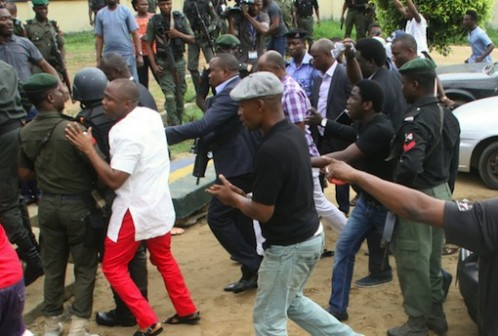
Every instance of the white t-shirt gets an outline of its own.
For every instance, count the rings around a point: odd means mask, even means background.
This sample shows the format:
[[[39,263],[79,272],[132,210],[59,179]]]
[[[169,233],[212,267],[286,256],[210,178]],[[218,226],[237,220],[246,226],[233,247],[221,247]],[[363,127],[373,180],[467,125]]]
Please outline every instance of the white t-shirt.
[[[168,183],[170,168],[167,141],[161,118],[157,112],[145,107],[137,107],[125,117],[117,122],[109,132],[109,139],[111,162],[111,168],[131,174],[122,186],[116,190],[116,197],[113,203],[112,212],[107,235],[113,242],[117,241],[123,218],[128,208],[135,224],[135,241],[148,239],[163,235],[170,231],[174,224],[175,214]]]
[[[427,35],[426,33],[427,29],[427,22],[425,18],[419,13],[421,20],[419,24],[414,18],[406,22],[405,33],[412,35],[415,39],[417,43],[417,52],[420,57],[422,52],[428,52]]]

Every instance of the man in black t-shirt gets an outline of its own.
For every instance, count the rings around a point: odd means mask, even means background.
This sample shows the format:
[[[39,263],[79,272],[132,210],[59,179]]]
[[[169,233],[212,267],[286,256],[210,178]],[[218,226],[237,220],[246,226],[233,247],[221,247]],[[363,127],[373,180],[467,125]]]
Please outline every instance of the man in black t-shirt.
[[[400,217],[408,218],[415,222],[422,223],[444,229],[447,241],[456,244],[479,254],[479,289],[478,293],[479,301],[478,316],[479,336],[493,336],[498,335],[498,302],[498,198],[482,201],[478,201],[473,204],[466,202],[455,202],[442,200],[431,197],[419,191],[385,181],[369,174],[352,168],[342,161],[334,161],[329,167],[330,176],[334,177],[359,186]]]
[[[260,72],[250,75],[240,82],[231,92],[231,98],[241,103],[239,113],[246,127],[252,130],[261,129],[264,139],[256,155],[252,199],[247,197],[240,189],[230,183],[220,174],[221,184],[214,185],[207,191],[227,205],[238,208],[245,214],[259,221],[266,241],[264,257],[258,273],[258,287],[254,312],[254,327],[257,336],[265,336],[271,333],[286,334],[287,316],[312,335],[359,335],[343,324],[303,294],[303,289],[323,250],[323,230],[314,206],[313,195],[313,185],[307,144],[301,130],[287,121],[284,115],[281,102],[283,89],[277,76],[268,72]]]
[[[390,141],[394,134],[391,122],[382,112],[384,94],[379,84],[372,80],[360,80],[353,88],[347,102],[347,109],[352,119],[358,122],[357,127],[341,124],[335,121],[328,120],[326,124],[327,133],[347,140],[358,139],[344,150],[334,152],[318,158],[312,158],[312,165],[322,168],[328,164],[332,158],[354,163],[357,168],[389,181],[392,176],[392,164],[386,160],[390,152]],[[328,311],[340,320],[346,320],[348,316],[347,309],[354,265],[354,258],[365,238],[370,234],[370,243],[378,245],[376,249],[371,249],[379,252],[380,258],[370,258],[370,261],[377,261],[383,265],[377,265],[376,269],[382,269],[383,273],[378,278],[379,284],[391,281],[392,273],[384,248],[380,248],[383,229],[388,210],[373,197],[359,188],[358,191],[359,198],[346,226],[337,241],[332,276],[332,291]]]

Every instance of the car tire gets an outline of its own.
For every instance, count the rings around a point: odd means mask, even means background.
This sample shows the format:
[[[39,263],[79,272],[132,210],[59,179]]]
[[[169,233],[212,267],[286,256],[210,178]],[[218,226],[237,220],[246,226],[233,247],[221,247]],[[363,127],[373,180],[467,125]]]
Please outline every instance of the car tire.
[[[492,189],[498,189],[498,142],[493,142],[486,147],[482,153],[479,159],[479,163],[478,167],[480,176],[485,185]]]

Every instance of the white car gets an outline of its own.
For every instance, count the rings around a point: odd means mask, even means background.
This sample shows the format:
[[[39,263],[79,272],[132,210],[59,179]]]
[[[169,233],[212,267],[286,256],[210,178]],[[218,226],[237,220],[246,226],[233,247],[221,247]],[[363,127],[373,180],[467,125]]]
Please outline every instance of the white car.
[[[498,97],[491,97],[470,102],[455,109],[453,112],[459,121],[461,130],[459,166],[459,171],[464,172],[469,172],[473,170],[477,170],[482,180],[489,188],[498,189]]]

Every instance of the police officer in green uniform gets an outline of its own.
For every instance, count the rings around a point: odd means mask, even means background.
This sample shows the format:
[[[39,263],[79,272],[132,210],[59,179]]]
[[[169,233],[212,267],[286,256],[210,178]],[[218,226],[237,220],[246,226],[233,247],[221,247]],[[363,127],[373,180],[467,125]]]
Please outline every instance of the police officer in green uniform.
[[[190,23],[195,36],[195,43],[188,45],[188,57],[187,68],[191,75],[192,81],[195,87],[197,94],[198,92],[199,74],[199,59],[201,49],[207,64],[213,56],[213,42],[218,33],[219,19],[213,6],[211,0],[186,0],[183,7],[183,11]]]
[[[57,51],[63,56],[59,59],[64,63],[64,39],[56,21],[47,19],[49,0],[32,0],[33,10],[35,13],[35,18],[27,21],[25,26],[26,36],[38,49],[45,60],[57,70],[60,74],[66,66],[58,63],[60,62],[56,56]],[[39,73],[44,72],[38,67],[33,64],[32,73]]]
[[[228,53],[236,56],[239,50],[240,44],[240,40],[233,35],[229,34],[223,34],[218,37],[215,42],[216,50],[217,54],[224,53]],[[208,94],[211,87],[209,81],[209,77],[210,71],[209,64],[206,64],[201,75],[199,80],[198,91],[196,97],[196,104],[202,111],[206,111],[206,98]],[[242,78],[246,77],[250,73],[252,69],[252,64],[239,63],[239,77]]]
[[[444,200],[451,200],[451,194],[448,183],[450,172],[445,161],[449,154],[445,139],[444,124],[450,120],[445,117],[444,108],[440,106],[434,90],[436,80],[435,65],[431,60],[417,58],[406,63],[398,70],[402,76],[403,93],[410,106],[393,141],[391,158],[395,161],[394,182],[423,192],[433,197]],[[444,236],[442,229],[433,227],[404,218],[399,218],[399,222],[395,230],[393,240],[394,252],[401,291],[403,296],[403,307],[409,319],[405,324],[388,330],[388,336],[426,336],[429,328],[439,335],[446,334],[448,328],[442,304],[443,300],[441,265],[441,259]]]
[[[60,335],[63,329],[61,319],[64,308],[64,288],[65,272],[70,253],[74,263],[75,283],[74,287],[75,295],[74,300],[69,309],[72,319],[69,336],[84,335],[92,309],[94,288],[97,265],[97,248],[88,242],[92,234],[87,221],[92,206],[91,191],[96,180],[96,175],[90,164],[81,154],[65,137],[65,128],[71,121],[62,114],[65,103],[65,96],[62,84],[55,76],[43,73],[31,76],[24,82],[23,88],[28,98],[35,106],[39,112],[38,116],[25,126],[20,133],[19,175],[23,178],[36,175],[43,195],[39,204],[38,219],[41,239],[42,261],[45,271],[44,298],[42,313],[45,317],[45,335]]]
[[[151,67],[165,96],[165,108],[167,115],[166,121],[163,119],[164,124],[172,126],[181,124],[182,120],[184,105],[184,96],[186,91],[185,72],[185,61],[183,55],[185,51],[185,42],[190,44],[195,42],[195,38],[188,19],[180,12],[176,11],[172,11],[172,0],[158,0],[158,6],[161,12],[153,16],[149,21],[146,34],[144,38],[146,42]],[[155,41],[156,47],[156,51],[155,55],[152,46]]]

